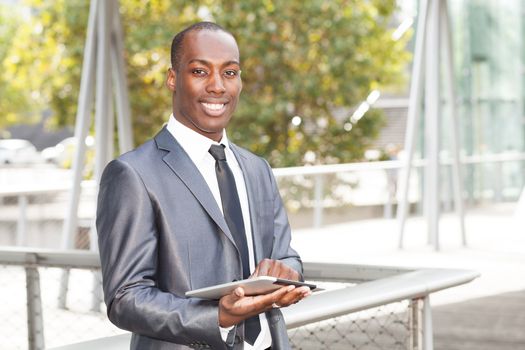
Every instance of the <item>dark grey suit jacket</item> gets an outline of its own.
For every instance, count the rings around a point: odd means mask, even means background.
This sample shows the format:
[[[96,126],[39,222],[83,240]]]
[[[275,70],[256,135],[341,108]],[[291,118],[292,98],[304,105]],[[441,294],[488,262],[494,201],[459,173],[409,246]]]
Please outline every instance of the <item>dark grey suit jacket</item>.
[[[97,214],[97,227],[102,268],[104,293],[109,319],[119,327],[133,332],[131,349],[181,349],[192,348],[243,349],[243,323],[234,328],[235,336],[228,346],[222,341],[218,325],[218,302],[184,297],[186,291],[231,281],[242,277],[242,262],[225,220],[207,184],[192,161],[165,127],[154,139],[108,164],[101,178]],[[299,256],[290,246],[291,235],[287,217],[271,170],[267,162],[247,151],[232,144],[232,149],[244,174],[248,195],[256,261],[268,258],[279,260],[301,273],[302,266]],[[282,314],[277,309],[267,313],[274,349],[289,349],[288,340]]]

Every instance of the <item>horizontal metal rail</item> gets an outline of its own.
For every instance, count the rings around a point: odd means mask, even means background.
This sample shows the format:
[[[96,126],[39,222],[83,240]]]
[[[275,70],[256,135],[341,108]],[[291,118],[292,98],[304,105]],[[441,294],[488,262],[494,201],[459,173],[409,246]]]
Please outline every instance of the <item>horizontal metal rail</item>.
[[[28,184],[26,181],[18,186],[9,185],[9,187],[4,187],[0,186],[0,197],[27,196],[47,195],[52,194],[58,194],[66,192],[71,190],[72,188],[70,183],[52,184],[53,185],[42,183],[38,184]],[[81,184],[82,188],[89,189],[96,187],[96,182],[92,180],[85,180]]]
[[[435,292],[467,283],[478,277],[480,273],[470,270],[448,269],[437,269],[431,268],[412,270],[397,269],[371,266],[370,271],[376,275],[383,273],[387,276],[378,279],[339,289],[316,293],[297,304],[282,310],[289,330],[303,325],[328,319],[397,301],[423,298]],[[342,280],[345,276],[349,282],[366,275],[367,267],[348,265],[348,274],[345,275],[341,269],[343,265],[336,265],[334,271],[337,280]],[[314,281],[319,275],[318,271],[326,271],[325,277],[331,275],[332,264],[311,264],[305,264],[305,279]],[[309,271],[314,271],[314,276],[310,275]],[[396,271],[402,272],[397,274],[390,274]]]
[[[51,267],[70,268],[89,269],[96,269],[100,268],[100,261],[98,253],[82,250],[74,250],[64,251],[58,250],[16,247],[0,247],[0,265],[11,265],[28,266]]]
[[[395,169],[401,169],[405,163],[401,160],[391,160],[389,161],[379,161],[359,162],[336,164],[318,165],[277,168],[273,169],[275,177],[282,177],[300,175],[307,175],[328,174],[341,172],[364,171],[369,171]],[[520,161],[525,161],[525,153],[521,152],[505,152],[503,153],[494,154],[474,155],[461,157],[461,163],[466,164],[497,163]],[[15,188],[11,185],[7,188],[0,187],[0,196],[15,196],[21,194],[27,195],[70,190],[70,185],[38,186],[32,186],[35,188],[29,188],[25,182],[23,188]],[[421,159],[417,159],[413,160],[413,167],[420,167],[425,166],[427,160]],[[91,188],[96,185],[93,180],[82,181],[82,185],[87,188]],[[444,157],[440,160],[443,165],[452,164],[452,160],[448,157]]]
[[[400,169],[404,166],[405,162],[401,160],[392,160],[388,161],[381,161],[359,162],[338,164],[320,165],[304,166],[281,168],[272,169],[276,177],[281,177],[301,175],[309,175],[330,174],[342,172],[371,171],[375,171],[393,169]],[[508,152],[504,153],[466,156],[461,157],[460,163],[465,164],[498,163],[517,161],[525,161],[525,153],[515,152]],[[411,163],[415,167],[422,167],[426,165],[426,159],[416,159]],[[440,161],[442,165],[452,165],[452,159],[448,157],[442,157]]]
[[[365,265],[326,263],[303,262],[304,274],[308,280],[323,281],[360,283],[393,276],[412,271],[415,271],[413,269],[398,267],[370,265]]]

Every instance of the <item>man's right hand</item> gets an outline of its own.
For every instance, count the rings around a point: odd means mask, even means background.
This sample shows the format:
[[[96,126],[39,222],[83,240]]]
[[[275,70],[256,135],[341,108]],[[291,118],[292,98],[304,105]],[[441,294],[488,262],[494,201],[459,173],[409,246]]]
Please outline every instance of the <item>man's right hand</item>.
[[[238,287],[230,294],[222,297],[219,302],[219,323],[220,327],[226,328],[237,324],[251,317],[274,308],[276,304],[280,307],[285,307],[298,302],[311,294],[310,289],[305,286],[296,288],[295,286],[292,285],[281,288],[269,294],[253,296],[245,296],[243,287]]]

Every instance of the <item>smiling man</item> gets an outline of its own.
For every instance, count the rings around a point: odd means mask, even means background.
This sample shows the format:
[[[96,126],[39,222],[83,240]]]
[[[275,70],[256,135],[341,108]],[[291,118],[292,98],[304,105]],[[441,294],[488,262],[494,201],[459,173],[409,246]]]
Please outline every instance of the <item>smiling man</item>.
[[[298,255],[290,246],[291,236],[287,217],[273,175],[266,161],[235,145],[228,140],[225,130],[235,110],[242,88],[239,50],[233,35],[214,23],[200,22],[177,34],[172,41],[171,59],[172,67],[168,70],[166,86],[172,91],[173,114],[169,117],[168,124],[153,139],[108,164],[101,179],[98,203],[97,222],[105,299],[109,318],[115,325],[132,332],[131,349],[185,349],[189,348],[238,349],[289,349],[285,325],[279,308],[296,303],[311,293],[307,287],[284,287],[267,295],[245,296],[242,287],[216,301],[184,297],[187,291],[250,277],[266,275],[295,280],[302,280],[302,264]]]

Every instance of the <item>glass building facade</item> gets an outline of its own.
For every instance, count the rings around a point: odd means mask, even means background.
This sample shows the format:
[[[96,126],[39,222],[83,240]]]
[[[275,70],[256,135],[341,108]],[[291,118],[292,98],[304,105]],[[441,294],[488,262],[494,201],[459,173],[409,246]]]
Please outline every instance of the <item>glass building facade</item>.
[[[524,31],[522,7],[522,1],[494,1],[456,0],[449,2],[454,32],[454,45],[457,83],[463,131],[463,144],[468,154],[497,153],[514,150],[524,150],[525,137],[524,133],[523,104],[524,95],[523,90]]]
[[[448,2],[453,32],[453,43],[456,79],[456,90],[462,152],[466,155],[482,155],[504,154],[508,157],[512,158],[525,152],[524,75],[525,49],[525,7],[523,1],[517,0],[496,1],[486,0],[454,0]],[[489,197],[497,200],[516,199],[524,186],[525,162],[508,160],[504,162],[493,161],[465,167],[466,188],[471,199],[483,199]]]
[[[448,0],[448,6],[452,31],[452,40],[454,60],[456,105],[459,125],[461,155],[471,158],[463,169],[464,187],[471,202],[478,203],[486,200],[505,201],[517,200],[525,185],[525,73],[525,0]],[[451,122],[448,116],[447,101],[444,101],[442,120],[442,150],[448,154],[451,134]],[[446,186],[450,184],[450,173],[445,168],[443,175]],[[411,5],[414,10],[420,1],[414,0]],[[421,144],[424,148],[423,132],[421,132]],[[399,1],[406,8],[407,1]]]

